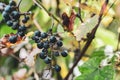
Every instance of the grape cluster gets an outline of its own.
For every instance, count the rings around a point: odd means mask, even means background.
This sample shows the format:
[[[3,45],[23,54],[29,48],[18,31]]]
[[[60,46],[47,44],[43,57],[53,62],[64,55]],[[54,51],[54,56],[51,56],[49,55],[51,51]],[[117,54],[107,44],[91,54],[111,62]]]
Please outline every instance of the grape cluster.
[[[29,16],[26,15],[29,13],[24,13],[24,14],[19,11],[19,7],[16,3],[15,1],[11,0],[10,0],[8,5],[5,5],[3,10],[2,13],[3,18],[7,25],[13,29],[13,30],[17,30],[17,32],[15,36],[10,36],[9,38],[9,42],[12,43],[16,43],[17,39],[17,35],[18,36],[22,37],[25,36],[26,28],[25,23],[29,20]],[[21,26],[20,22],[20,18],[23,14],[24,17],[22,21],[23,24]]]
[[[50,64],[52,60],[52,56],[55,57],[60,56],[60,55],[64,57],[66,57],[68,55],[67,51],[63,50],[62,49],[63,44],[61,40],[55,35],[52,33],[52,29],[51,29],[47,32],[42,32],[38,31],[38,30],[34,32],[34,34],[32,38],[37,44],[37,47],[42,50],[41,51],[39,54],[39,56],[42,60],[43,59],[46,64]],[[58,73],[61,69],[62,68],[58,65],[56,63],[53,67]]]

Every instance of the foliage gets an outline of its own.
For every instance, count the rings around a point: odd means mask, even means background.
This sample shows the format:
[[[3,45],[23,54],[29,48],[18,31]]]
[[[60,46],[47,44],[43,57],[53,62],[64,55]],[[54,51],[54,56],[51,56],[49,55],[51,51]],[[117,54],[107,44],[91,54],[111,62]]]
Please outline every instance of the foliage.
[[[38,79],[45,80],[51,79],[56,80],[113,80],[120,80],[119,74],[120,68],[120,50],[119,46],[120,38],[120,27],[119,29],[120,23],[120,0],[0,0],[0,80],[12,80],[10,79],[19,80],[40,80]],[[4,10],[9,14],[9,18],[3,15]],[[14,25],[16,21],[19,24],[17,28],[13,28],[13,23]],[[8,4],[12,5],[12,9],[5,9]],[[14,11],[18,12],[17,17],[13,15]],[[15,1],[15,3],[10,4],[10,1]],[[12,27],[10,22],[13,22]]]

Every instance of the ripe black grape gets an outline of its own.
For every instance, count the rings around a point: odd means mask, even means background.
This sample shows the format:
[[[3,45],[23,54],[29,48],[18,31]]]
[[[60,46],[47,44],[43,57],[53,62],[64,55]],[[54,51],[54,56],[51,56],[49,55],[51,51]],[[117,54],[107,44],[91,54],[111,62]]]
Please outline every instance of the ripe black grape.
[[[51,36],[50,39],[51,44],[52,43],[56,42],[56,37],[55,36]]]
[[[57,46],[60,47],[63,45],[62,41],[58,40],[60,41],[57,41]]]
[[[45,52],[41,52],[39,55],[39,56],[41,59],[45,59],[47,56]]]
[[[44,60],[45,63],[47,64],[51,63],[51,58],[50,57],[46,57]]]
[[[47,33],[41,33],[41,37],[43,38],[47,38],[48,34],[47,36]]]
[[[37,47],[40,49],[42,49],[44,44],[43,42],[39,42],[38,44],[37,42]]]
[[[68,55],[67,51],[62,51],[61,54],[64,58],[65,57]]]
[[[60,72],[61,71],[61,67],[59,65],[55,65],[54,68],[56,72]]]
[[[17,36],[10,36],[9,38],[9,42],[12,43],[16,43],[17,39]]]

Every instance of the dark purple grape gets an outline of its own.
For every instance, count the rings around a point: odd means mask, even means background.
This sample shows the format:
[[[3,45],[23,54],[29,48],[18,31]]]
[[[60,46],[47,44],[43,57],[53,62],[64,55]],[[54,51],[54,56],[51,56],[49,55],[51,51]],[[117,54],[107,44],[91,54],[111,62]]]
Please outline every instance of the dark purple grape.
[[[42,49],[42,52],[48,53],[48,50],[46,49]]]
[[[57,41],[57,46],[60,47],[63,45],[62,41],[58,40],[60,41]]]
[[[55,43],[57,40],[55,36],[51,36],[50,38],[50,42],[53,43]]]
[[[26,31],[26,26],[22,25],[24,26],[19,26],[18,31],[21,32],[21,31],[24,32]]]
[[[45,52],[41,52],[39,55],[39,56],[41,59],[45,59],[47,56]]]
[[[20,15],[18,11],[13,11],[11,14],[12,18],[16,20],[18,20],[20,17]]]
[[[45,43],[44,41],[43,47],[46,49],[50,48],[49,47],[49,42],[47,40]]]
[[[3,11],[2,16],[7,19],[9,16],[9,14],[7,12]]]
[[[10,6],[16,6],[16,2],[12,0],[10,0],[9,3]]]
[[[51,63],[51,58],[50,57],[46,57],[44,60],[45,63],[47,64]]]
[[[17,34],[22,37],[26,35],[25,34],[24,32],[18,32]]]
[[[9,12],[11,12],[11,7],[12,6],[8,5],[4,8],[4,11]]]
[[[41,33],[41,37],[43,38],[47,38],[48,34],[46,33]]]
[[[14,22],[12,28],[14,30],[18,29],[19,27],[19,23],[18,22]]]
[[[39,42],[38,44],[37,42],[37,47],[40,49],[44,48],[43,47],[43,42]]]
[[[38,30],[37,29],[34,33],[34,36],[36,36],[40,37],[41,36],[41,32]]]
[[[11,21],[7,21],[7,23],[5,23],[9,26],[12,26],[13,24],[13,22]]]
[[[66,57],[68,55],[67,51],[63,51],[62,53],[61,51],[61,55],[64,57]]]
[[[59,65],[55,65],[54,68],[56,72],[60,72],[61,71],[61,67]]]
[[[56,57],[60,55],[58,51],[56,51],[55,53],[54,51],[54,56],[56,56]]]
[[[17,39],[17,36],[10,36],[9,38],[9,42],[12,43],[16,43]]]
[[[22,20],[23,23],[27,23],[27,20],[25,19]]]

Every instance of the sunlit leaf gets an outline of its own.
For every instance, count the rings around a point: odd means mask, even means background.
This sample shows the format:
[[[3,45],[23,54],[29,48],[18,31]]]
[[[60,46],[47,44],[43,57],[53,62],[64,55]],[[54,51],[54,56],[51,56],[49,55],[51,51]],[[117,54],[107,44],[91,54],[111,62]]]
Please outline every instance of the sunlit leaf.
[[[89,32],[94,28],[98,21],[98,16],[97,15],[93,17],[88,19],[86,22],[81,24],[78,28],[78,29],[74,31],[74,35],[75,35],[77,40],[79,41]]]
[[[72,6],[75,5],[75,0],[63,0],[65,3]]]
[[[20,5],[20,11],[25,12],[29,10],[33,4],[33,1],[31,0],[22,0],[21,4]],[[28,4],[29,2],[29,6]],[[19,1],[20,0],[18,0],[18,1]]]

